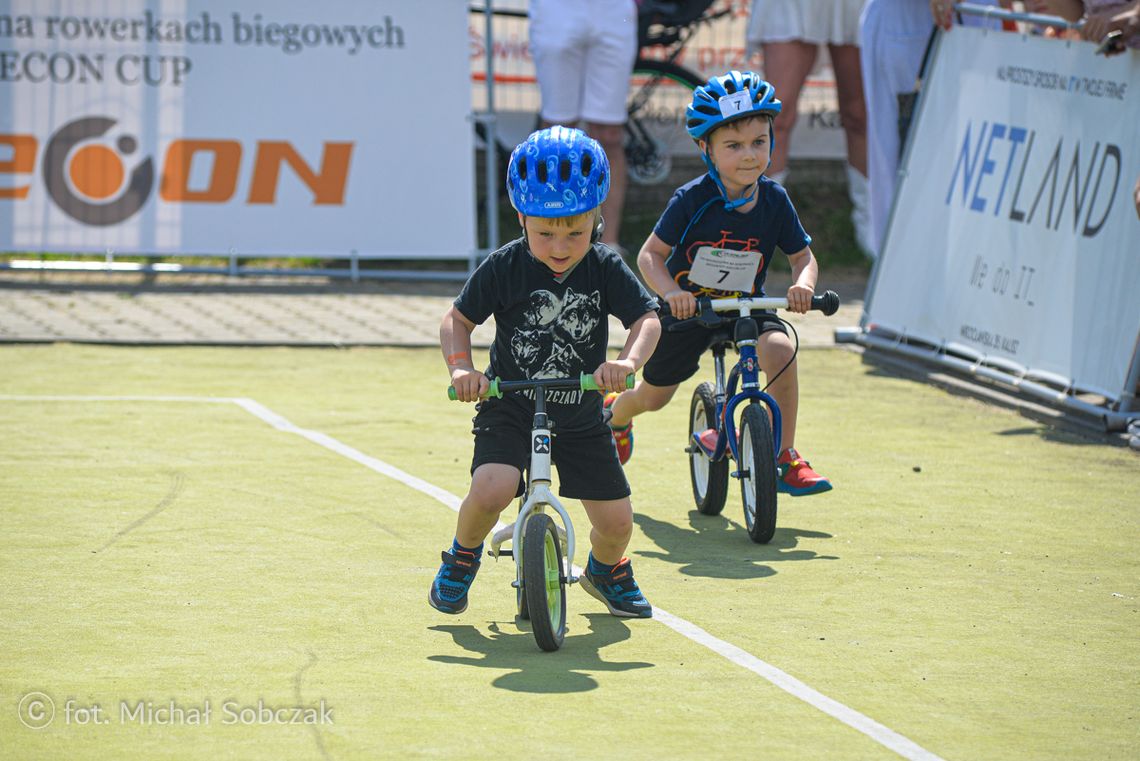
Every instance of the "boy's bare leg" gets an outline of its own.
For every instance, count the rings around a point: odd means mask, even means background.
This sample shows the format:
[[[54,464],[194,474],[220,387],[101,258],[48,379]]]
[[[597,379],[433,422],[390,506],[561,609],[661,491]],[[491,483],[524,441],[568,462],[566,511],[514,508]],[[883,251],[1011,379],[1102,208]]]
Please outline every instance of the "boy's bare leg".
[[[481,544],[494,526],[500,514],[516,495],[521,474],[517,468],[508,465],[491,463],[479,466],[474,472],[470,490],[460,505],[456,534],[456,539],[461,546],[474,548]]]
[[[785,450],[794,446],[798,408],[798,385],[797,362],[792,362],[768,388],[767,392],[774,398],[780,410],[781,416],[781,434],[780,449],[777,456]],[[767,378],[773,378],[794,356],[794,348],[788,336],[778,331],[769,331],[761,334],[758,343],[759,362]]]
[[[611,427],[621,428],[627,425],[633,417],[642,413],[660,410],[672,399],[679,385],[675,384],[670,386],[654,386],[639,380],[633,389],[622,392],[610,408],[613,416],[610,422]]]
[[[580,580],[584,591],[604,603],[611,614],[622,617],[641,618],[652,618],[652,607],[641,592],[633,574],[632,563],[623,557],[632,533],[632,504],[627,497],[617,500],[581,500],[592,525],[591,536],[592,551]]]
[[[590,537],[593,557],[601,563],[612,565],[619,563],[623,557],[632,534],[633,523],[631,502],[628,497],[623,499],[602,501],[594,500],[581,500],[592,525]]]

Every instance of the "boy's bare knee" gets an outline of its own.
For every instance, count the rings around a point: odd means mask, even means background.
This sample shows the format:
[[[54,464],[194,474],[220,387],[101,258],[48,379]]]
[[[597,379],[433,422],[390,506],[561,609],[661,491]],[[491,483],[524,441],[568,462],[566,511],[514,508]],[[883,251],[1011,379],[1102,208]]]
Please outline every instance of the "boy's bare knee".
[[[624,544],[632,537],[633,529],[632,519],[628,517],[625,519],[618,519],[601,521],[593,527],[607,542],[616,544],[620,543]]]
[[[676,386],[670,387],[659,387],[643,385],[638,388],[638,399],[644,411],[651,412],[658,411],[664,408],[671,400],[676,390]]]
[[[606,541],[612,543],[623,543],[629,540],[633,532],[632,506],[626,501],[601,502],[583,501],[583,503],[591,520],[592,529]]]

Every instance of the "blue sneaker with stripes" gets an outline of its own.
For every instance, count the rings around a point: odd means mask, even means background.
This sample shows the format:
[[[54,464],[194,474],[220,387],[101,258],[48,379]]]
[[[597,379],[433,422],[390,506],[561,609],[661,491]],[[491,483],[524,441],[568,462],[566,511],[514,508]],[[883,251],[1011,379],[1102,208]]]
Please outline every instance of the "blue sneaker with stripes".
[[[445,551],[441,554],[442,564],[432,584],[429,600],[432,607],[447,614],[458,614],[466,610],[468,603],[468,591],[480,566],[479,562],[474,555],[461,551],[451,552]]]
[[[652,618],[652,608],[640,590],[633,576],[632,567],[629,558],[623,558],[610,572],[600,573],[593,570],[594,562],[592,554],[580,579],[581,587],[591,595],[604,603],[612,615],[621,617],[644,618]]]

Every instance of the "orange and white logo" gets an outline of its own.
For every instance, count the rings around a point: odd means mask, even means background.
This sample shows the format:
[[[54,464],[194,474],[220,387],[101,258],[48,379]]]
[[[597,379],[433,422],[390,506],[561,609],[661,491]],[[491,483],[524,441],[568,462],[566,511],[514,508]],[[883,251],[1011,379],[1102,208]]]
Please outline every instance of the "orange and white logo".
[[[120,224],[140,211],[150,199],[157,179],[159,200],[169,203],[230,203],[237,194],[245,147],[239,140],[178,138],[167,145],[157,177],[153,157],[138,157],[139,141],[136,136],[115,128],[118,122],[107,116],[87,116],[68,122],[51,135],[39,157],[39,141],[30,134],[0,134],[0,156],[8,153],[10,158],[0,161],[0,175],[35,175],[37,159],[41,160],[41,177],[49,197],[67,216],[93,227]],[[312,194],[313,205],[344,205],[354,142],[323,142],[319,165],[314,169],[291,142],[261,139],[254,144],[251,174],[245,204],[275,204],[283,164],[287,164]],[[6,186],[0,179],[0,200],[27,200],[32,185],[27,180]],[[197,162],[209,168],[204,181],[191,182],[191,167]]]

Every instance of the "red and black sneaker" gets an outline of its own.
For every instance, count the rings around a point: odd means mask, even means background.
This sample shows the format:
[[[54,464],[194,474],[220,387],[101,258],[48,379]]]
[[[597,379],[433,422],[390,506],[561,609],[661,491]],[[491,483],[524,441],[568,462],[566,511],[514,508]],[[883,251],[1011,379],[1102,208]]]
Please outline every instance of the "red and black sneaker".
[[[777,462],[778,472],[778,479],[777,483],[778,491],[795,496],[803,496],[821,493],[833,489],[830,481],[812,469],[809,462],[803,459],[795,449],[790,448],[783,451],[780,455]]]

